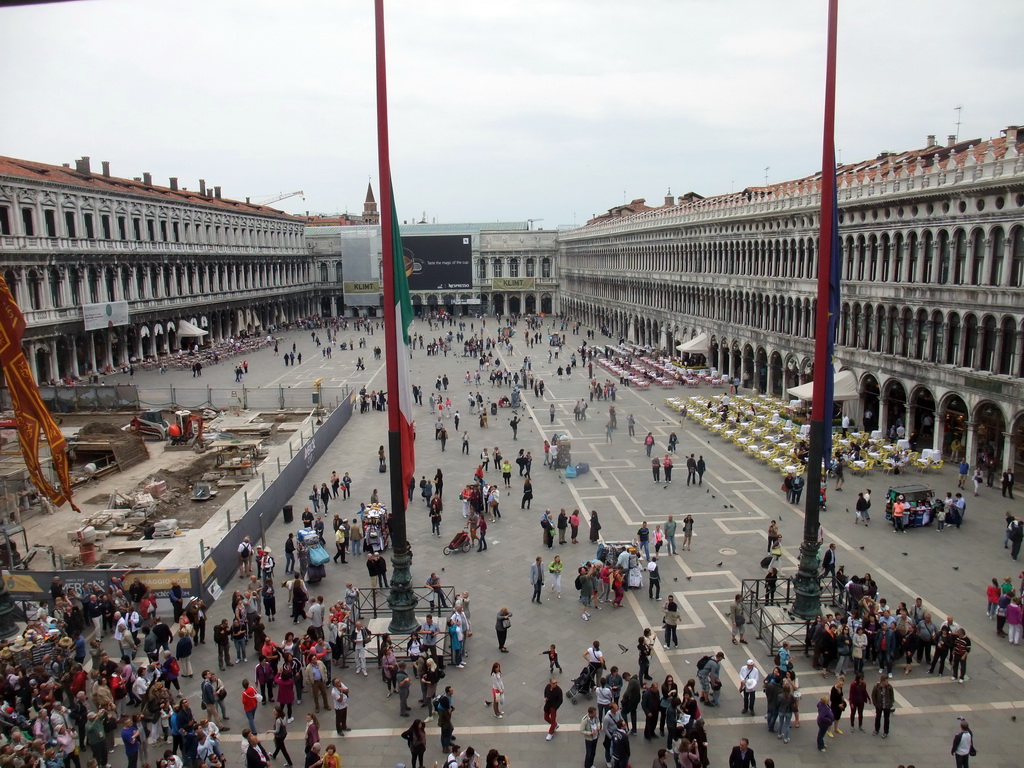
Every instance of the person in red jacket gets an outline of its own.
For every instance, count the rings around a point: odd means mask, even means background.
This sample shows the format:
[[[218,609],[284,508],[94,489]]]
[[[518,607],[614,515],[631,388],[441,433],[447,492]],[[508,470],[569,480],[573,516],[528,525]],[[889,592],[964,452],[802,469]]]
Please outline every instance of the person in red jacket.
[[[242,686],[241,701],[244,713],[248,721],[250,731],[256,733],[257,729],[255,723],[255,715],[260,699],[260,695],[256,689],[248,679],[243,679]]]

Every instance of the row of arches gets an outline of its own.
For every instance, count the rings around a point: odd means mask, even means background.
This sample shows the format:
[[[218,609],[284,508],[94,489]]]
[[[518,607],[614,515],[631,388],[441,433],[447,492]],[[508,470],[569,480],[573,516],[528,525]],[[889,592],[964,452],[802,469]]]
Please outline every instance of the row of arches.
[[[858,377],[859,400],[847,405],[848,412],[860,426],[872,431],[902,424],[918,448],[932,448],[951,458],[957,445],[974,463],[983,455],[993,457],[993,461],[1012,464],[1024,462],[1024,410],[1019,403],[964,393],[956,389],[923,382],[908,383],[905,376],[853,370]],[[813,380],[814,369],[811,351],[787,350],[742,338],[709,333],[708,365],[748,389],[786,399],[788,389]],[[606,331],[614,342],[621,339],[671,354],[676,345],[697,335],[699,329],[677,322],[670,322],[565,296],[562,301],[563,312],[569,317]]]
[[[891,283],[1024,287],[1024,226],[978,225],[971,227],[908,227],[887,232],[844,236],[841,241],[840,263],[844,280]],[[810,233],[796,237],[767,239],[722,239],[717,226],[707,235],[698,227],[684,232],[682,241],[646,242],[634,236],[599,244],[565,244],[562,269],[605,269],[638,273],[649,272],[807,279],[817,278],[817,236]]]
[[[38,382],[83,378],[88,374],[122,367],[148,359],[157,359],[197,345],[206,346],[223,342],[229,339],[263,334],[276,327],[316,313],[314,300],[296,297],[250,305],[242,305],[217,309],[204,314],[169,317],[140,318],[130,324],[89,331],[78,330],[46,339],[25,340],[26,354]],[[184,334],[179,328],[182,319],[208,333],[200,339]]]
[[[213,292],[219,294],[299,285],[310,282],[311,270],[308,261],[289,261],[276,259],[263,261],[164,262],[154,263],[91,265],[85,266],[69,265],[10,267],[2,273],[18,303],[26,312],[73,307],[88,303],[104,303],[116,301],[139,301],[172,297],[206,297]]]

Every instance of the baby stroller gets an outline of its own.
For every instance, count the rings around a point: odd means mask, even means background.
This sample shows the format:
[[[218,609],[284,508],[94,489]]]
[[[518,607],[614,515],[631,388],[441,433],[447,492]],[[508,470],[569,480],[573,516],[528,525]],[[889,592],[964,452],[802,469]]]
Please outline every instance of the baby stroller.
[[[594,687],[594,668],[588,664],[573,681],[572,685],[568,691],[567,696],[571,702],[575,704],[577,696],[582,696],[589,697],[590,692]]]
[[[457,551],[469,552],[471,548],[472,544],[469,534],[466,530],[460,530],[443,550],[443,554],[446,556],[452,552]]]

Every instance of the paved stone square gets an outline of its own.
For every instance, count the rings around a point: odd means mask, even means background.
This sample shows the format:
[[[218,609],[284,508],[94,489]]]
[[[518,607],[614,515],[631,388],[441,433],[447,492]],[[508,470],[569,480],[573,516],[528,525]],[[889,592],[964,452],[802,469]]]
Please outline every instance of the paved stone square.
[[[870,572],[891,604],[921,596],[938,621],[950,614],[967,629],[974,642],[966,685],[930,676],[917,666],[907,678],[895,667],[897,704],[888,741],[845,728],[822,755],[814,747],[813,703],[831,687],[799,656],[795,663],[804,695],[802,725],[787,746],[766,731],[760,694],[755,717],[742,716],[737,671],[750,656],[763,668],[771,663],[769,649],[751,637],[748,647],[733,647],[723,611],[745,578],[759,577],[769,519],[779,520],[785,539],[784,576],[795,570],[804,511],[785,503],[777,472],[691,422],[682,423],[664,404],[665,396],[709,395],[710,388],[642,391],[620,387],[617,394],[618,430],[606,441],[607,402],[591,401],[586,422],[573,420],[573,403],[588,396],[585,367],[560,380],[555,370],[585,338],[571,334],[559,360],[548,362],[548,346],[526,349],[520,325],[508,367],[517,370],[526,354],[547,386],[543,400],[525,392],[518,441],[513,441],[505,409],[483,430],[467,411],[465,373],[476,370],[475,359],[462,357],[459,343],[447,357],[414,352],[411,379],[424,387],[424,403],[438,375],[449,375],[448,393],[471,439],[468,458],[450,421],[447,451],[433,440],[433,420],[426,406],[418,409],[417,476],[444,470],[446,507],[440,539],[431,535],[428,516],[417,493],[409,509],[408,530],[415,551],[414,584],[437,570],[445,583],[470,592],[473,629],[466,669],[449,669],[444,683],[455,686],[455,741],[483,753],[496,746],[517,766],[579,766],[584,750],[577,727],[586,705],[566,702],[560,712],[562,727],[552,742],[545,741],[540,704],[549,669],[541,653],[553,642],[559,649],[564,690],[583,665],[581,655],[594,638],[600,640],[611,664],[636,672],[636,641],[644,627],[661,627],[661,602],[649,600],[646,589],[628,592],[622,610],[604,606],[587,622],[582,621],[569,574],[561,600],[545,587],[543,605],[530,603],[529,567],[534,557],[559,554],[570,566],[595,555],[582,528],[579,543],[543,550],[538,517],[546,507],[599,511],[605,539],[632,538],[643,519],[654,525],[690,512],[696,520],[693,551],[661,558],[662,596],[676,594],[683,617],[679,649],[656,648],[651,671],[657,681],[671,673],[678,682],[695,676],[697,658],[723,649],[727,676],[720,709],[706,710],[712,766],[722,766],[739,737],[748,737],[760,761],[771,756],[779,767],[849,763],[877,766],[954,764],[949,752],[959,715],[968,718],[975,733],[981,766],[1019,766],[1012,746],[1020,737],[1014,716],[1024,701],[1021,650],[996,637],[985,612],[985,587],[993,577],[1017,579],[1021,570],[1002,547],[1005,502],[993,488],[969,500],[964,528],[890,533],[880,503],[890,479],[876,473],[865,478],[848,475],[844,492],[829,491],[829,510],[822,515],[826,543],[835,541],[848,575]],[[534,452],[532,510],[519,510],[522,482],[513,463],[512,488],[502,493],[502,519],[488,529],[489,550],[443,556],[441,549],[463,523],[456,493],[470,480],[484,446],[514,459],[520,447]],[[405,742],[397,736],[408,725],[377,675],[357,678],[344,669],[341,676],[352,691],[351,733],[339,740],[325,719],[325,740],[337,743],[346,768],[409,762]],[[285,335],[305,353],[303,365],[286,369],[270,350],[251,355],[246,385],[306,386],[321,375],[332,384],[386,388],[383,363],[372,360],[372,346],[384,344],[380,329],[363,350],[335,352],[330,361],[321,357],[304,331]],[[386,498],[388,482],[377,470],[376,447],[386,442],[386,413],[358,414],[310,473],[308,485],[348,471],[355,481],[352,500],[338,503],[348,518],[376,487]],[[557,430],[572,435],[573,462],[589,462],[591,472],[571,481],[543,467],[543,439]],[[651,430],[663,456],[668,435],[675,430],[680,440],[674,483],[653,482],[642,439]],[[348,565],[328,565],[328,578],[310,589],[330,602],[340,598],[348,581],[367,587],[370,581],[363,563],[352,557]],[[496,720],[485,703],[491,662],[502,662],[507,695],[504,720]],[[862,486],[874,489],[875,513],[870,528],[853,525],[853,502]],[[702,452],[709,467],[702,487],[687,487],[683,455]],[[513,611],[507,654],[498,654],[493,621],[501,604]],[[251,665],[227,673],[235,729],[245,724],[236,698],[243,674]],[[648,766],[660,745],[633,737],[633,766]],[[203,385],[231,384],[233,364],[206,368]],[[282,571],[286,527],[280,519],[267,534]],[[928,478],[939,492],[955,489],[955,469]],[[442,758],[435,724],[428,728],[428,763]],[[216,661],[210,644],[198,650],[196,672]],[[144,385],[190,375],[148,373],[135,376]],[[293,758],[301,753],[302,719],[298,713],[292,732]],[[495,400],[508,390],[492,388],[486,379],[471,389]],[[278,637],[293,626],[283,617],[267,627]],[[418,320],[416,331],[428,338],[444,333]],[[626,435],[626,416],[632,412],[637,421],[635,438]],[[230,613],[224,599],[211,610],[215,620]],[[297,514],[308,502],[304,488],[293,499]],[[227,753],[234,756],[238,729],[227,735]],[[194,697],[198,694],[198,675],[183,688]],[[355,355],[364,356],[366,371],[355,371]],[[869,687],[877,681],[877,670],[866,670]],[[259,720],[261,728],[272,726],[268,711]],[[555,423],[549,423],[548,407],[556,405]],[[493,466],[487,480],[501,483]]]

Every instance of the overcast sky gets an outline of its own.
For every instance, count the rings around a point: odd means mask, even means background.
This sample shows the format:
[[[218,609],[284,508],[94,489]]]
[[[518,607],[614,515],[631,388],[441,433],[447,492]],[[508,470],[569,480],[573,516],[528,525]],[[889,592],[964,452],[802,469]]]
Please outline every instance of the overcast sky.
[[[625,199],[642,197],[657,206],[667,192],[712,195],[765,182],[802,177],[820,168],[826,0],[387,0],[392,173],[400,218],[452,222],[538,219],[540,227],[579,224]],[[361,211],[367,180],[377,181],[373,0],[90,0],[0,10],[0,62],[4,119],[0,121],[0,154],[58,164],[89,154],[95,168],[108,159],[116,176],[136,177],[149,170],[162,185],[173,175],[192,190],[201,178],[239,200],[302,189],[306,195],[276,204],[291,213]],[[958,106],[963,106],[960,138],[992,138],[1010,123],[1022,122],[1024,1],[982,0],[973,6],[949,0],[841,0],[836,144],[846,162],[923,145],[926,134],[955,134]]]

